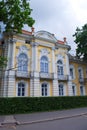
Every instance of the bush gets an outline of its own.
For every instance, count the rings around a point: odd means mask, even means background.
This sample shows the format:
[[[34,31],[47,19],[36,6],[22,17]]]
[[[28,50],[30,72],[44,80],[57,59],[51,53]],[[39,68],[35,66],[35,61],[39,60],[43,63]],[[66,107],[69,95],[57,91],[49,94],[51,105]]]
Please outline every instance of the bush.
[[[87,96],[73,96],[75,97],[70,96],[67,96],[63,97],[24,97],[8,98],[0,98],[0,115],[11,114],[27,113],[35,112],[48,111],[58,110],[67,109],[76,108],[83,107],[87,107]]]

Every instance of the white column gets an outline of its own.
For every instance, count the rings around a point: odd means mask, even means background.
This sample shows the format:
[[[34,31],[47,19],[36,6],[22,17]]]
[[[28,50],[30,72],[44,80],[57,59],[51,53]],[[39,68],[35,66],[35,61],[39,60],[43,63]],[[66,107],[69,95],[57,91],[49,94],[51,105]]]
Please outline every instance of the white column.
[[[55,47],[52,47],[52,72],[55,73],[55,64],[54,53]]]
[[[8,64],[7,69],[10,69],[14,67],[14,63],[15,59],[14,61],[15,55],[15,46],[16,40],[14,39],[9,39],[8,42],[9,47],[8,48]]]
[[[66,54],[66,65],[67,75],[70,75],[69,68],[69,59],[67,51]]]
[[[53,81],[53,96],[58,96],[59,92],[58,94],[58,81],[59,80],[55,79]]]
[[[14,68],[14,62],[15,58],[14,60],[15,56],[15,46],[16,40],[14,39],[9,38],[6,44],[7,45],[8,43],[8,47],[6,51],[8,60],[8,64],[4,75],[3,88],[4,91],[3,94],[4,97],[13,97],[14,95],[15,81],[15,71],[11,68]],[[9,70],[10,69],[12,70]]]
[[[16,87],[15,80],[15,72],[16,71],[13,70],[9,71],[8,79],[7,92],[7,97],[14,97],[15,95],[15,85]]]
[[[54,50],[55,52],[55,47],[52,47],[52,65],[53,77],[53,96],[58,96],[58,82],[56,70],[56,66],[55,61],[56,63],[55,58]]]
[[[72,82],[70,74],[70,72],[69,67],[70,69],[69,64],[69,60],[68,53],[66,53],[66,66],[68,78],[68,96],[72,96],[73,95],[72,92]]]
[[[32,43],[32,71],[37,71],[38,63],[38,59],[37,52],[38,50],[37,49],[38,43]]]
[[[38,68],[38,63],[39,65],[38,60],[37,52],[38,50],[37,51],[38,43],[33,42],[32,45],[32,75],[33,75],[31,79],[30,80],[30,96],[32,96],[36,97],[40,96],[40,91],[39,93],[40,89],[40,82]]]

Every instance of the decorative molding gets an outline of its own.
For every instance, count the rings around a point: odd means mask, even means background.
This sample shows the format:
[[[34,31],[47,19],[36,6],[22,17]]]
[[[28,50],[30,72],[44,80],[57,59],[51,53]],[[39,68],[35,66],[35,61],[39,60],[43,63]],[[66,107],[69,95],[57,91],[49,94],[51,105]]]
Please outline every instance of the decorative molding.
[[[27,52],[29,49],[24,45],[20,46],[19,49],[20,53],[27,53]]]
[[[38,38],[40,38],[48,40],[53,42],[57,42],[57,41],[56,37],[52,34],[46,31],[39,31],[35,33],[35,37]]]
[[[38,46],[40,44],[36,42],[33,42],[31,43],[33,47]]]
[[[8,41],[8,42],[12,43],[16,43],[17,41],[17,40],[13,38],[9,38]]]
[[[48,56],[49,53],[47,49],[45,48],[41,50],[41,56],[45,56],[43,55]]]

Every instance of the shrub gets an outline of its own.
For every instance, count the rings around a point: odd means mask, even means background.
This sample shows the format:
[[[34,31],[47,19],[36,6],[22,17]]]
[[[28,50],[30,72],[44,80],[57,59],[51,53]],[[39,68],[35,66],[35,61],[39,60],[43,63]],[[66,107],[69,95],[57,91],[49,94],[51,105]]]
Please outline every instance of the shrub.
[[[58,110],[67,109],[76,108],[83,107],[87,107],[87,96],[67,96],[63,97],[23,97],[7,98],[0,98],[0,113],[1,115],[10,114],[28,113],[34,112],[49,111]]]

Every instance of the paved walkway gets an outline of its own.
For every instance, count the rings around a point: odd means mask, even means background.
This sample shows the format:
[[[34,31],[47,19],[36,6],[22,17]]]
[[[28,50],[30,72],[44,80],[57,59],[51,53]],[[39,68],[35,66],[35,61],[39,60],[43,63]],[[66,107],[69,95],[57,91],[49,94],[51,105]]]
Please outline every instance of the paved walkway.
[[[65,110],[59,111],[45,112],[34,113],[30,114],[18,114],[12,115],[0,116],[0,127],[3,127],[5,125],[12,124],[17,125],[28,124],[42,122],[55,120],[59,120],[67,118],[77,117],[78,116],[87,115],[87,108],[80,108],[78,109]]]

